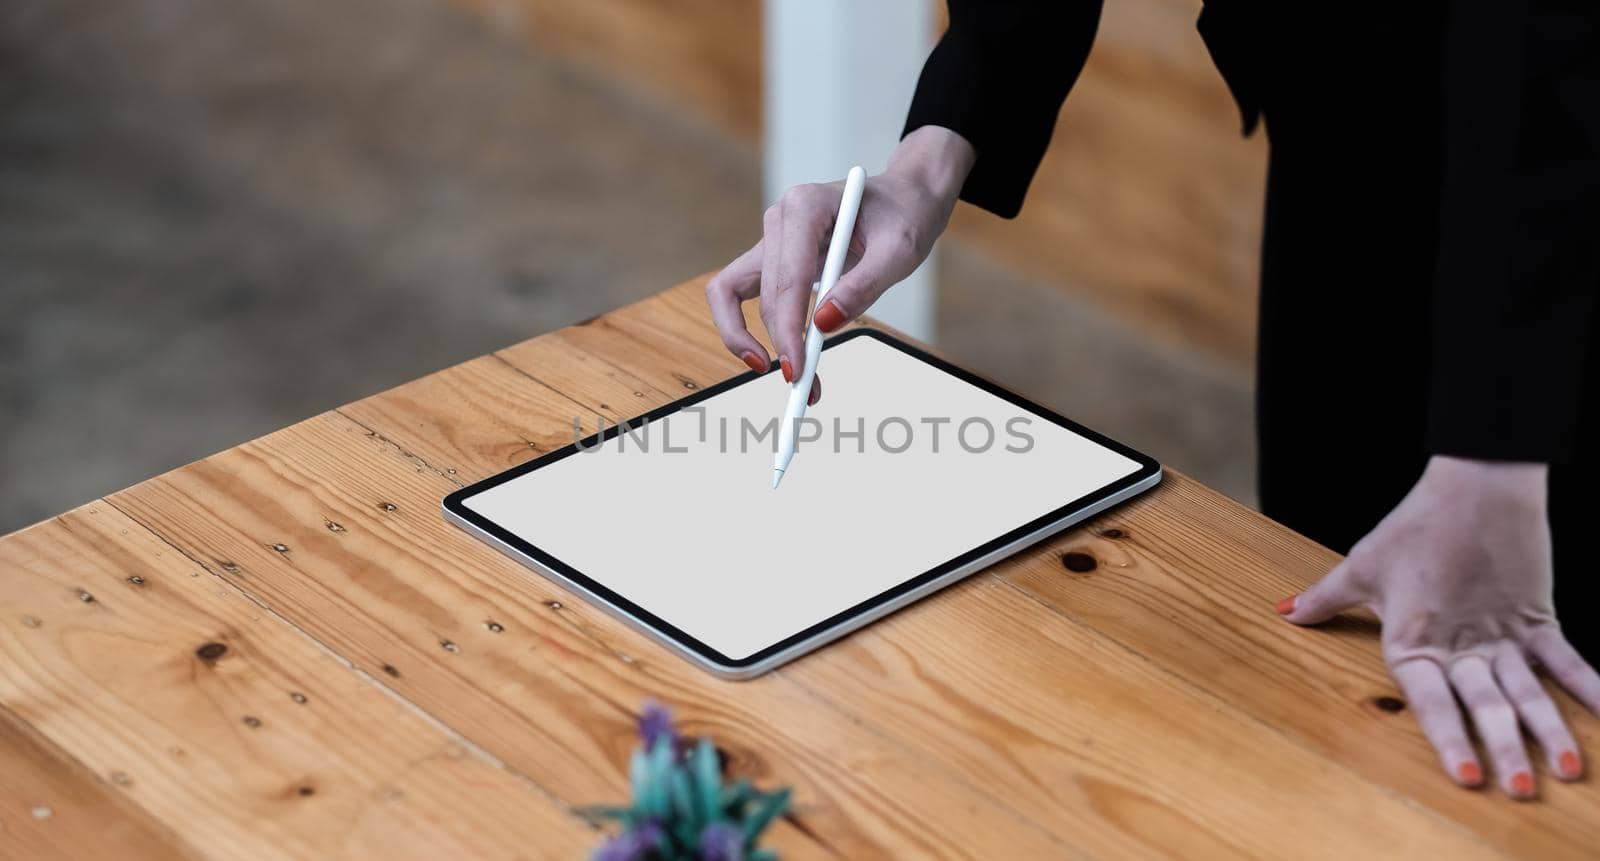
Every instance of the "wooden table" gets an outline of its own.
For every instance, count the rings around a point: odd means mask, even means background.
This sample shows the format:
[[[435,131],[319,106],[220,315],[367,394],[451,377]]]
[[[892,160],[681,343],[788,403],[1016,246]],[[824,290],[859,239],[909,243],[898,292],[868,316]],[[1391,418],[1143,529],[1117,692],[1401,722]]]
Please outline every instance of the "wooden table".
[[[1448,783],[1381,664],[1370,620],[1298,630],[1275,617],[1270,604],[1314,580],[1336,556],[1176,473],[1147,495],[759,680],[739,683],[716,680],[444,522],[437,503],[450,490],[570,442],[573,413],[627,418],[742,370],[710,329],[698,281],[357,402],[125,490],[0,540],[0,857],[580,857],[601,838],[573,809],[623,799],[636,710],[651,697],[671,706],[692,734],[712,733],[737,774],[796,787],[797,808],[770,835],[786,858],[1233,856],[1288,857],[1594,857],[1600,846],[1600,792],[1541,778],[1542,802],[1528,805]],[[1600,724],[1563,695],[1557,699],[1591,757],[1600,757]]]

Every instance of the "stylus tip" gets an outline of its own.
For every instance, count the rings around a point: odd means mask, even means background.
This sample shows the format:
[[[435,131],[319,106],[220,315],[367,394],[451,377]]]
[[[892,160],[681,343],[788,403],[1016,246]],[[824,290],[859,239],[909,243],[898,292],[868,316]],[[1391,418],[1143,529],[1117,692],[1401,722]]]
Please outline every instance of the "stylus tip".
[[[784,475],[784,470],[774,469],[774,473],[772,483],[772,488],[775,489],[777,488]]]

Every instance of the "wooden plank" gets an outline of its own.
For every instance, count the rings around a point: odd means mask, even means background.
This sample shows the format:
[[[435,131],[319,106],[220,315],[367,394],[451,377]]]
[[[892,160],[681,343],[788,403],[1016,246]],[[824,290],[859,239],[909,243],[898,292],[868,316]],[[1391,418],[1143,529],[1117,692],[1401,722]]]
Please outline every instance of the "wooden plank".
[[[666,339],[684,349],[699,349],[713,358],[721,348],[714,335],[710,335],[703,320],[696,321],[693,316],[697,310],[695,285],[684,285],[623,310],[629,317],[653,319],[657,325],[648,328],[636,327],[634,331],[654,333],[640,337]],[[814,686],[821,690],[836,691],[844,699],[869,697],[882,685],[893,685],[896,680],[882,678],[850,679],[849,674],[853,668],[881,666],[881,659],[871,655],[854,654],[848,659],[836,663],[819,656],[808,661],[790,672],[807,679],[814,668],[826,677]],[[1038,619],[1033,607],[1023,604],[1010,608],[1010,623],[999,631],[988,632],[985,640],[998,652],[1021,655],[1028,653],[1028,643],[1011,641],[1009,650],[998,645],[1007,641],[1007,631],[1043,632],[1051,630],[1051,619]],[[1410,779],[1408,784],[1426,786],[1451,802],[1462,794],[1436,773],[1429,750],[1414,738],[1406,738],[1399,743],[1417,751],[1414,766],[1404,772]],[[964,739],[973,734],[983,735],[985,726],[980,724],[932,740],[929,745],[931,755],[962,750]],[[921,728],[929,723],[916,717],[939,712],[927,703],[913,700],[910,709],[901,716],[901,725]],[[1018,558],[1036,563],[1042,561],[1056,571],[1066,573],[1059,563],[1060,551],[1048,547]],[[1506,846],[1514,846],[1525,837],[1526,823],[1511,821],[1513,831],[1502,834]],[[1278,527],[1279,543],[1304,547],[1309,543]],[[858,635],[845,646],[833,646],[830,652],[839,652],[872,641],[870,636]],[[1065,690],[1099,690],[1103,683],[1058,686]],[[1198,762],[1209,754],[1207,750],[1188,752],[1183,758],[1185,762]],[[1168,483],[1178,487],[1193,487],[1192,482],[1181,476],[1173,476]],[[974,625],[951,623],[940,627],[946,631],[967,631]],[[1057,714],[1070,711],[1072,705],[1062,702],[1051,712]],[[1347,721],[1345,725],[1355,732],[1364,724]],[[524,346],[518,349],[524,355],[530,355],[534,348]],[[938,642],[949,643],[953,635],[947,633]],[[1154,737],[1162,734],[1153,730],[1142,735]],[[1211,537],[1228,535],[1227,531],[1217,531]],[[645,347],[642,354],[653,355],[655,351]],[[1046,669],[1040,671],[1039,679],[1049,676]],[[833,670],[841,666],[846,668],[842,674]],[[1223,505],[1238,509],[1236,505],[1222,501]],[[982,650],[980,643],[973,643],[972,648]],[[1218,524],[1217,529],[1224,530],[1227,524]]]
[[[60,750],[6,708],[0,706],[0,856],[12,858],[49,859],[116,858],[130,861],[197,857],[190,848],[164,827],[118,795],[109,783],[124,785],[132,779],[120,771],[101,779]]]
[[[449,459],[463,453],[498,463],[493,446],[459,446],[463,434],[432,416],[409,426],[436,429],[452,442],[433,449],[330,413],[116,494],[114,503],[404,696],[569,804],[608,803],[626,797],[626,759],[634,743],[633,712],[648,698],[667,702],[682,713],[689,731],[714,735],[738,774],[795,785],[800,800],[796,816],[781,824],[774,843],[787,857],[1056,857],[1066,851],[1060,842],[997,802],[776,676],[741,684],[721,682],[699,672],[446,523],[438,513],[438,501],[455,483],[489,471]],[[448,386],[483,379],[484,365]],[[500,368],[529,386],[537,385],[508,367]],[[416,457],[440,468],[417,469]],[[485,385],[509,385],[509,376]]]
[[[911,793],[922,803],[935,779],[962,781],[1020,810],[1065,843],[1093,854],[1143,852],[1187,846],[1278,855],[1304,851],[1305,843],[1378,851],[1442,846],[1470,856],[1478,851],[1463,832],[1395,801],[1394,796],[1297,747],[1252,721],[1206,700],[1131,654],[1104,647],[1057,615],[1008,587],[996,591],[992,580],[974,612],[973,589],[946,594],[768,680],[738,688],[754,720],[777,738],[748,737],[744,725],[720,731],[752,751],[781,746],[812,750],[820,730],[835,756],[870,739],[840,737],[857,723],[896,743],[904,762],[938,762],[946,771],[920,774]],[[726,689],[588,608],[572,604],[561,615],[580,621],[587,638],[564,646],[583,658],[581,680],[592,689],[610,689],[602,668],[617,654],[649,677],[645,690],[664,690],[692,716]],[[405,408],[358,405],[369,417],[426,411],[375,432],[465,480],[503,468],[493,445],[460,446],[472,417],[421,397],[405,397]],[[489,553],[467,594],[452,596],[445,576],[429,573],[427,603],[445,617],[508,617],[518,591],[533,591],[539,601],[561,600],[562,593],[539,581],[519,582],[517,569]],[[404,693],[480,741],[505,732],[483,721],[487,711],[465,682],[484,692],[505,689],[492,660],[474,664],[458,658],[450,681],[428,677]],[[509,412],[496,419],[522,436],[564,423],[564,416],[541,413],[537,401],[497,394],[516,390],[515,373],[476,366],[428,383],[427,390],[469,399],[474,385]],[[319,473],[318,456],[345,464],[359,458],[337,450],[367,435],[347,428],[343,442],[321,428],[301,428],[292,442],[285,433],[251,445],[259,462],[303,464]],[[196,519],[172,517],[181,497],[212,500],[236,492],[213,480],[143,503],[163,533]],[[693,315],[664,313],[649,330],[664,341],[629,353],[652,356],[682,339],[675,325],[694,326]],[[228,477],[282,503],[311,477],[269,489],[267,474]],[[404,534],[416,545],[452,546],[429,511],[429,521],[409,524]],[[308,598],[275,594],[276,585],[253,576],[248,583],[269,603],[308,607]],[[482,547],[451,548],[452,571],[467,573]],[[831,785],[807,820],[838,821]],[[485,745],[521,768],[538,769],[498,737]],[[1238,796],[1213,792],[1218,773],[1246,798],[1272,799],[1272,805],[1241,804]],[[427,641],[409,649],[432,665],[441,661]],[[348,567],[318,547],[318,569]],[[581,728],[542,746],[582,744]],[[211,507],[258,511],[259,502],[240,500]],[[1253,754],[1270,765],[1243,770],[1236,762]],[[396,472],[394,481],[439,477],[413,470]],[[454,633],[428,632],[428,638],[475,635],[457,623]],[[897,763],[871,778],[893,784]],[[1117,714],[1118,732],[1105,733],[1105,715]],[[1351,820],[1365,823],[1360,837],[1345,835]],[[784,774],[794,766],[774,758],[770,771]],[[335,629],[332,619],[302,622],[309,627]],[[353,642],[337,644],[353,656],[367,646]],[[1286,817],[1300,823],[1292,833],[1276,826]],[[562,678],[542,680],[542,688],[554,694]],[[635,305],[624,316],[637,323],[646,315]],[[380,466],[368,463],[360,475],[376,479]],[[337,476],[345,493],[358,477]],[[279,528],[304,516],[273,518]],[[627,694],[606,693],[604,699],[628,702]],[[490,595],[495,607],[470,607]],[[399,684],[421,677],[407,668]],[[408,649],[398,638],[383,651]],[[1039,653],[1041,638],[1055,650]],[[318,511],[341,503],[328,498]],[[542,385],[523,377],[525,389]]]
[[[290,626],[102,501],[13,535],[0,544],[0,701],[96,774],[121,776],[113,782],[129,799],[176,831],[200,853],[215,857],[517,857],[534,851],[573,858],[596,840],[595,832],[543,793],[362,677]]]
[[[1084,691],[1125,691],[1126,681],[1099,671],[1105,651],[1037,604],[1007,592],[982,592],[981,610],[970,610],[971,595],[947,609],[941,596],[918,608],[919,622],[902,616],[786,670],[786,674],[838,706],[861,712],[861,721],[894,728],[903,741],[914,736],[918,754],[949,765],[1045,824],[1074,809],[1103,814],[1107,796],[1144,806],[1147,814],[1167,810],[1170,832],[1141,826],[1137,837],[1159,848],[1162,835],[1172,838],[1164,848],[1201,847],[1209,836],[1215,847],[1256,848],[1257,838],[1231,844],[1233,834],[1276,831],[1272,824],[1242,816],[1233,800],[1212,795],[1213,775],[1250,754],[1283,768],[1280,774],[1244,778],[1263,780],[1259,795],[1276,799],[1274,816],[1288,815],[1296,793],[1326,815],[1309,819],[1332,829],[1324,838],[1331,846],[1349,821],[1365,822],[1376,846],[1393,852],[1413,839],[1412,849],[1454,840],[1432,824],[1407,820],[1379,836],[1381,820],[1398,812],[1389,793],[1356,791],[1322,775],[1327,763],[1286,747],[1281,738],[1261,739],[1253,721],[1220,722],[1203,745],[1118,746],[1115,738],[1100,751],[1078,751],[1068,744],[1052,744],[1057,733],[1033,727],[1079,724],[1061,735],[1092,736],[1100,715],[1117,710],[1129,739],[1205,735],[1211,704],[1172,693],[1170,679],[1149,680],[1150,667],[1133,660],[1129,670],[1169,699],[1150,694],[1158,708],[1128,712],[1125,700],[1086,697]],[[664,315],[695,309],[685,290],[677,290],[623,310],[626,317],[648,317],[652,308],[660,325],[645,330],[682,345],[692,334],[674,330]],[[1019,728],[1028,727],[1041,747],[1021,761],[1013,753]],[[439,434],[433,439],[408,439],[408,444],[446,456],[452,434]],[[555,353],[535,340],[517,348],[519,358]],[[451,423],[449,413],[413,425],[440,428]],[[1295,839],[1316,843],[1315,827],[1302,827]],[[1038,650],[1042,638],[1060,650],[1048,660]],[[993,656],[1005,656],[1006,672],[995,672],[987,665]],[[1023,707],[1010,706],[1020,690],[1032,695]],[[1039,679],[1038,692],[1019,686],[1019,679]],[[1085,840],[1087,849],[1103,851],[1116,847]],[[1335,811],[1341,801],[1353,803],[1345,817]],[[899,691],[889,703],[882,703],[882,690]],[[1297,850],[1289,845],[1276,845],[1275,854]],[[489,470],[493,464],[482,459],[471,466]],[[1150,781],[1127,781],[1130,770]],[[1066,667],[1084,675],[1066,680]],[[574,400],[584,400],[581,390],[569,390]],[[954,674],[962,683],[940,678]]]
[[[1072,640],[1080,677],[1046,684],[1048,708],[993,706],[993,721],[973,719],[970,703],[948,724],[928,718],[962,703],[950,694],[994,664],[987,632],[960,615],[928,616],[909,641],[913,652],[942,655],[915,669],[939,695],[911,696],[905,678],[856,677],[856,688],[819,697],[827,676],[773,677],[738,687],[712,679],[581,604],[443,524],[430,503],[450,486],[437,472],[406,469],[388,445],[371,448],[395,462],[379,464],[357,456],[344,443],[373,439],[332,417],[249,444],[250,461],[270,468],[226,468],[214,457],[200,482],[173,475],[162,480],[216,511],[232,511],[224,485],[253,487],[246,509],[261,512],[268,497],[299,512],[266,518],[289,549],[243,563],[244,583],[266,602],[309,612],[300,622],[358,660],[395,667],[395,689],[573,802],[606,798],[620,780],[629,705],[651,695],[675,704],[695,726],[710,726],[737,761],[761,762],[760,776],[799,776],[808,829],[846,856],[917,850],[916,836],[897,832],[896,811],[877,807],[888,799],[912,799],[929,813],[915,828],[971,850],[1034,838],[1017,852],[1048,851],[1050,843],[1018,825],[998,844],[963,809],[988,809],[983,822],[1013,817],[992,795],[1053,824],[1062,843],[1095,854],[1120,854],[1172,844],[1178,829],[1221,846],[1287,851],[1320,831],[1326,845],[1362,846],[1338,834],[1345,822],[1323,814],[1342,809],[1366,823],[1367,846],[1445,846],[1470,857],[1475,850],[1462,837],[1275,737],[1249,721],[1221,715],[1157,677],[1168,694],[1151,713],[1175,721],[1084,747],[1041,730],[1054,746],[1028,751],[1016,727],[1064,725],[1066,737],[1098,724],[1102,707],[1142,695],[1142,686],[1101,667],[1105,656],[1082,636]],[[1260,807],[1197,791],[1214,773],[1190,767],[1205,762],[1224,770],[1244,744],[1276,763],[1273,774],[1240,773],[1237,783],[1261,782],[1278,818],[1300,809],[1306,824],[1292,836],[1273,828]],[[449,464],[457,437],[442,412],[411,427],[443,429],[437,439],[401,445],[436,464]],[[1058,631],[1063,620],[1013,593],[1006,624],[1020,631]],[[376,617],[383,601],[399,605],[385,643],[375,640],[390,623],[341,618],[333,602],[309,593],[324,587]],[[376,524],[369,499],[381,488],[400,510],[422,513],[400,524]],[[904,667],[891,644],[864,658],[840,651],[832,660],[845,666]],[[884,683],[927,723],[944,730],[907,729],[883,700]],[[292,502],[315,479],[339,489],[306,506]],[[291,588],[262,567],[287,560],[304,580]],[[455,466],[457,476],[473,477],[499,463],[480,454],[480,464]],[[315,519],[329,516],[343,527],[334,539]],[[336,582],[337,571],[366,568],[359,580]],[[174,497],[166,496],[157,517],[172,516]],[[1177,737],[1158,748],[1143,744],[1148,737]],[[155,522],[163,532],[194,517]],[[1015,680],[997,673],[995,688],[1015,687]],[[269,477],[300,463],[307,473]],[[374,527],[395,535],[364,541]],[[608,759],[619,767],[614,774],[595,769]],[[1165,828],[1152,830],[1147,821],[1164,814]],[[1014,770],[1020,758],[1034,764],[1027,773]],[[884,642],[871,632],[850,642]],[[961,604],[949,595],[927,605]]]
[[[1393,714],[1375,706],[1378,698],[1400,699],[1383,666],[1373,623],[1350,622],[1315,631],[1290,627],[1269,610],[1273,601],[1307,586],[1338,559],[1333,553],[1171,471],[1163,486],[1134,503],[996,568],[998,573],[1050,608],[1156,662],[1217,699],[1247,712],[1296,741],[1473,829],[1507,853],[1583,858],[1600,839],[1600,799],[1592,783],[1569,784],[1543,779],[1541,805],[1512,805],[1494,793],[1463,792],[1440,774],[1435,757],[1409,714]],[[691,319],[699,289],[693,281],[625,309],[631,318],[656,320],[656,327],[633,326],[638,338],[663,338],[710,361],[723,349],[708,323]],[[1600,747],[1600,721],[1558,691],[1557,696],[1581,744],[1590,751]],[[1091,575],[1069,570],[1060,561],[1068,553],[1081,553],[1096,565]]]
[[[472,417],[449,428],[452,461],[469,457],[491,460],[507,468],[539,454],[562,447],[573,441],[572,419],[579,418],[592,430],[596,421],[593,415],[576,416],[578,405],[544,385],[527,385],[528,380],[508,370],[505,363],[491,355],[459,364],[450,375],[433,374],[380,395],[345,406],[345,413],[369,428],[382,427],[407,431],[402,436],[436,437],[441,429],[416,426],[432,420],[431,411],[419,408],[423,404],[443,406],[454,414]],[[546,424],[536,427],[515,423],[517,401],[522,401],[546,414],[568,416],[565,426]],[[412,451],[404,450],[414,459],[416,469],[447,469]],[[600,410],[609,421],[628,417],[613,409]]]

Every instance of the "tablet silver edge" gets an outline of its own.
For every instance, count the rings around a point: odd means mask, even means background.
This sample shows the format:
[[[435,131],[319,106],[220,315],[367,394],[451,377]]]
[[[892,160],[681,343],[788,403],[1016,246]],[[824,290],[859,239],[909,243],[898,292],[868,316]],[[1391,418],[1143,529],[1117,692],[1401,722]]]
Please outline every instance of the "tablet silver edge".
[[[1077,510],[896,598],[862,613],[839,625],[816,634],[748,667],[729,667],[707,659],[641,620],[485,531],[440,504],[447,520],[569,591],[577,594],[688,661],[721,678],[732,680],[746,680],[763,674],[865,626],[1089,518],[1154,487],[1162,481],[1163,471],[1159,466],[1151,476],[1107,498]]]

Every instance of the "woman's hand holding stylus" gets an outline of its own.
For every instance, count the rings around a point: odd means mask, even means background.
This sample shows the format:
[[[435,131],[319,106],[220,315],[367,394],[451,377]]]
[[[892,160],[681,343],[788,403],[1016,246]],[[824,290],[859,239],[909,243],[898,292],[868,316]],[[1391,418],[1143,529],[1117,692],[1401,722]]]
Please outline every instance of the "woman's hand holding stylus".
[[[1478,786],[1486,777],[1463,719],[1462,706],[1488,757],[1495,782],[1513,798],[1531,799],[1538,791],[1521,734],[1524,726],[1542,751],[1549,773],[1562,780],[1577,780],[1585,768],[1576,740],[1531,668],[1539,665],[1580,702],[1600,715],[1600,676],[1563,637],[1553,607],[1551,541],[1546,509],[1548,467],[1543,464],[1481,461],[1435,456],[1408,496],[1323,579],[1302,594],[1284,599],[1277,608],[1294,624],[1316,624],[1352,607],[1366,607],[1381,618],[1384,657],[1448,774],[1461,785]]]
[[[972,147],[954,131],[927,125],[904,137],[883,173],[868,178],[844,273],[813,316],[819,329],[830,333],[866,311],[889,287],[908,276],[924,260],[947,225],[961,187],[975,159]],[[765,371],[770,360],[764,346],[746,329],[741,303],[759,296],[761,316],[787,382],[803,371],[805,330],[813,283],[819,279],[826,247],[840,203],[843,182],[825,184],[794,186],[764,214],[762,239],[709,281],[706,292],[712,315],[726,347],[754,370]],[[811,403],[820,398],[820,379],[813,384]]]

